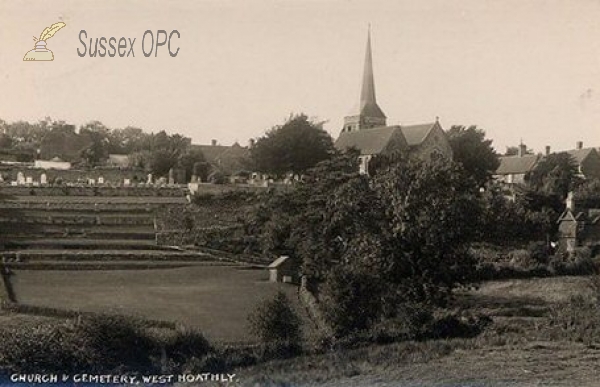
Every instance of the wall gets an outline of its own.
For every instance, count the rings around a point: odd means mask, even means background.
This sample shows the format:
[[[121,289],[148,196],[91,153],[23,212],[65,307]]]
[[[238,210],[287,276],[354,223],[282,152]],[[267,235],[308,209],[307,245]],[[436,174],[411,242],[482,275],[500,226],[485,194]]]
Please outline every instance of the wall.
[[[60,185],[52,186],[32,186],[24,185],[20,186],[2,185],[0,188],[0,192],[5,195],[16,196],[100,196],[113,197],[122,196],[139,197],[150,196],[173,197],[184,197],[186,192],[183,188],[179,187],[129,186],[113,187],[109,186],[87,186],[89,185],[65,186]]]
[[[196,183],[189,183],[188,186],[189,189],[192,194],[198,193],[199,194],[218,194],[226,192],[235,191],[260,192],[270,188],[268,187],[258,185],[242,184],[230,184],[232,185],[224,184]],[[280,184],[275,184],[270,187],[287,188]]]
[[[42,174],[46,172],[48,184],[52,182],[57,178],[61,178],[63,182],[73,182],[82,181],[86,182],[90,177],[96,180],[100,177],[104,177],[105,182],[114,184],[123,183],[124,179],[129,179],[133,182],[137,181],[142,182],[146,182],[147,178],[147,172],[140,170],[109,168],[102,168],[86,170],[76,170],[72,169],[68,170],[44,169],[22,166],[12,166],[0,165],[0,172],[5,182],[16,181],[18,172],[22,172],[25,177],[30,176],[38,183]]]

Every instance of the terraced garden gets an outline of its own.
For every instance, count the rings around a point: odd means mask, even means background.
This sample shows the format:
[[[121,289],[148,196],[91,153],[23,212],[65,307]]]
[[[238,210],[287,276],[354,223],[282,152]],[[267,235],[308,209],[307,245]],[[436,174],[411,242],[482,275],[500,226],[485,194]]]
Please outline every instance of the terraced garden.
[[[146,266],[151,262],[187,264],[214,262],[219,260],[209,254],[158,246],[156,242],[156,213],[159,208],[181,208],[187,202],[184,196],[171,194],[170,196],[118,197],[68,196],[13,196],[0,203],[0,231],[5,249],[3,256],[8,268],[52,268],[54,264],[61,268],[101,268],[103,262],[109,264],[111,268],[120,267],[135,267],[135,263],[141,263]]]
[[[171,192],[168,196],[135,196],[19,195],[0,201],[0,233],[5,248],[2,254],[3,266],[9,270],[8,280],[17,310],[49,315],[66,316],[74,313],[116,313],[199,328],[211,340],[230,342],[248,341],[246,318],[262,299],[273,297],[278,290],[283,290],[295,304],[303,316],[303,311],[298,303],[295,286],[269,283],[267,270],[258,266],[245,265],[235,261],[226,253],[206,248],[187,250],[174,246],[162,246],[157,243],[159,232],[185,226],[184,222],[164,223],[160,218],[167,214],[173,220],[183,216],[187,200],[183,194],[177,196]],[[233,207],[223,213],[218,206],[196,209],[199,220],[208,225],[221,225],[238,216]],[[25,318],[17,313],[14,318]]]

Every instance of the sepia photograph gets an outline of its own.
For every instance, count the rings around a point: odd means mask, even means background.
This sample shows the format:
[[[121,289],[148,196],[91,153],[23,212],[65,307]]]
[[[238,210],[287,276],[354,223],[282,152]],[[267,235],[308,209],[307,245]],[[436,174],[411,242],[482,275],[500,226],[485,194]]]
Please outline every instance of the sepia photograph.
[[[600,363],[600,0],[84,0],[0,0],[0,387],[54,386],[443,387],[598,387]]]

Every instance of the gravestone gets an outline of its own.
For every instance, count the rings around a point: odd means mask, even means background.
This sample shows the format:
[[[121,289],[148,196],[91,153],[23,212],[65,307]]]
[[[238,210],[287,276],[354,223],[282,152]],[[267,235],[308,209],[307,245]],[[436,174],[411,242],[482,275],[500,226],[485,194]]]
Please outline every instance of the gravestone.
[[[17,174],[17,184],[20,185],[24,184],[25,182],[25,178],[23,173],[19,171]]]
[[[193,164],[193,170],[191,178],[191,183],[195,183],[200,182],[201,179],[199,175],[200,173],[201,163],[197,162]]]
[[[174,175],[175,180],[175,184],[185,184],[186,180],[186,172],[184,168],[176,168],[174,171],[175,177]]]
[[[31,176],[27,176],[26,179],[26,184],[32,184],[33,182],[33,178]]]
[[[152,173],[149,173],[147,176],[147,182],[145,183],[149,184],[153,184],[153,177]]]
[[[175,184],[175,177],[173,168],[172,167],[169,171],[168,176],[168,184],[171,185]]]
[[[96,182],[95,179],[91,178],[88,179],[88,184],[91,185],[95,185]]]
[[[105,182],[103,177],[101,175],[98,179],[98,184],[104,184]]]
[[[126,186],[130,186],[131,184],[131,180],[127,178],[125,179],[124,180],[124,185]]]
[[[46,185],[47,183],[47,177],[46,173],[42,173],[40,177],[40,182],[42,185]]]

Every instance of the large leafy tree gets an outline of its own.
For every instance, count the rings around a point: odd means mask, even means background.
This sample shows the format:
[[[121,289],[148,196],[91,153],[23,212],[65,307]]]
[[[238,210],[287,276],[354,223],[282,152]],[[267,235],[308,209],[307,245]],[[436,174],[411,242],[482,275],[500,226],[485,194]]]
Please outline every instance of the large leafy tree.
[[[95,166],[107,158],[109,150],[108,146],[109,146],[110,129],[109,129],[99,121],[93,121],[81,127],[78,135],[89,141],[89,145],[80,152],[80,156],[85,163],[90,166]]]
[[[477,186],[484,186],[489,180],[500,164],[497,154],[492,146],[492,140],[485,138],[485,131],[474,126],[467,127],[463,126],[454,126],[448,131],[449,141],[453,151],[453,157],[456,162],[462,164],[465,177],[472,178]]]
[[[318,163],[331,157],[334,150],[333,141],[330,135],[320,125],[310,121],[305,114],[291,116],[287,122],[268,131],[265,136],[259,138],[251,149],[251,157],[255,167],[259,171],[272,174],[277,176],[281,176],[287,173],[301,174]]]
[[[307,173],[305,182],[293,191],[270,195],[277,200],[266,202],[259,208],[255,219],[264,241],[275,242],[264,246],[275,252],[285,251],[303,262],[302,271],[318,282],[326,282],[336,270],[344,270],[344,278],[376,278],[385,284],[381,298],[396,299],[390,305],[405,302],[443,303],[455,287],[469,283],[475,265],[468,252],[468,246],[477,236],[480,201],[470,181],[464,179],[460,165],[442,159],[424,163],[399,156],[390,164],[378,170],[373,177],[359,174],[356,154],[352,155],[345,154],[322,163]],[[371,309],[382,311],[386,309],[369,304]],[[373,292],[372,288],[364,288],[366,293]],[[379,297],[373,294],[364,294],[365,297]]]
[[[556,196],[561,199],[565,199],[570,190],[574,190],[581,182],[578,171],[578,166],[575,159],[567,152],[554,153],[547,156],[542,159],[528,176],[528,181],[531,188],[543,194]]]

